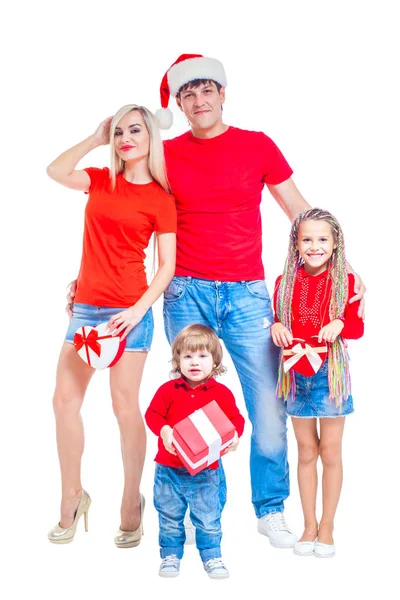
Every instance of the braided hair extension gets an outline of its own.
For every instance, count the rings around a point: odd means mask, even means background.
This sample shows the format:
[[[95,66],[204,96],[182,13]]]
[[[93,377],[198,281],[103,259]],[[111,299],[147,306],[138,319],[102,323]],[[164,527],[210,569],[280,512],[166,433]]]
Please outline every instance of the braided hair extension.
[[[335,247],[328,265],[328,273],[332,283],[332,288],[329,309],[329,314],[331,321],[337,318],[343,318],[348,296],[348,280],[343,232],[336,218],[329,212],[318,208],[314,208],[300,214],[293,222],[290,234],[288,253],[283,273],[276,298],[276,305],[277,319],[291,332],[293,291],[298,271],[303,263],[297,248],[298,236],[301,223],[305,221],[320,220],[327,222],[331,226]],[[330,399],[336,401],[336,405],[340,406],[343,400],[347,399],[351,393],[351,388],[348,364],[348,356],[343,339],[339,336],[330,346],[328,375],[330,395]],[[281,352],[277,389],[277,396],[286,400],[295,398],[295,381],[293,372],[284,373],[283,366],[283,353]]]

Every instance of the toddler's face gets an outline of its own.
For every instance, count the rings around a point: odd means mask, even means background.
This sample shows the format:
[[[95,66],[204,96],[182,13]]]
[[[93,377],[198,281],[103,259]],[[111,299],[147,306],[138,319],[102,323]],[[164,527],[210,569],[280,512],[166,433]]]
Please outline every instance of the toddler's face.
[[[205,349],[201,349],[196,351],[192,351],[188,350],[181,353],[180,358],[180,371],[187,381],[195,386],[196,386],[202,383],[208,379],[214,367],[213,358],[211,354]]]

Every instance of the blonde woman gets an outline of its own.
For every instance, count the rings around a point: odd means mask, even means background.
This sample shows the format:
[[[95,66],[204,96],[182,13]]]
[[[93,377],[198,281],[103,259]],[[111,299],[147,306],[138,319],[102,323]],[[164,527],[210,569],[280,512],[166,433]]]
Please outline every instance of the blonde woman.
[[[146,434],[138,402],[139,388],[147,355],[151,345],[153,330],[152,305],[168,285],[175,272],[176,218],[175,202],[168,189],[161,138],[152,113],[142,106],[128,105],[120,109],[114,117],[104,120],[92,135],[62,154],[48,166],[47,173],[52,179],[70,188],[90,194],[86,207],[82,258],[70,323],[58,362],[54,406],[62,485],[61,514],[59,524],[49,532],[49,540],[54,543],[70,543],[73,539],[80,516],[84,515],[87,531],[87,515],[91,500],[81,483],[81,461],[84,445],[84,437],[80,411],[86,390],[94,370],[79,357],[73,346],[73,334],[83,325],[95,326],[102,322],[108,322],[110,331],[126,339],[126,348],[121,358],[110,370],[110,384],[113,408],[120,429],[125,481],[121,509],[121,524],[115,540],[117,547],[131,547],[140,544],[143,528],[144,497],[140,493],[140,483],[145,454]],[[77,170],[76,166],[83,157],[97,147],[109,143],[111,148],[111,168]],[[145,250],[154,231],[156,237],[158,252],[158,269],[151,283],[147,285],[144,263]]]

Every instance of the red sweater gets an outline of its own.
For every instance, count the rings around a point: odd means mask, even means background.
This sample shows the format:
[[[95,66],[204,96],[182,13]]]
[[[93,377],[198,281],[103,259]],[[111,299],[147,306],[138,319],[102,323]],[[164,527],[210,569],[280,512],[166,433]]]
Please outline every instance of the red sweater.
[[[329,315],[329,306],[331,295],[332,283],[326,270],[318,276],[309,275],[302,266],[298,272],[293,292],[292,307],[292,325],[291,330],[293,337],[305,339],[318,334],[321,328],[331,322]],[[351,303],[347,302],[343,320],[344,326],[341,333],[341,337],[349,339],[358,339],[364,334],[364,321],[357,314],[359,302]],[[348,274],[349,290],[349,296],[353,297],[354,283],[354,274]],[[274,300],[275,316],[276,314],[276,298],[282,276],[277,279],[275,286]],[[278,321],[276,315],[274,320]]]
[[[232,393],[227,387],[211,378],[205,383],[193,388],[189,387],[186,381],[182,378],[166,382],[158,389],[145,414],[146,423],[152,432],[159,437],[158,442],[158,452],[155,458],[156,462],[166,466],[178,468],[184,466],[181,460],[167,451],[159,434],[163,426],[168,425],[173,428],[175,424],[210,402],[214,399],[235,427],[239,437],[243,434],[245,420],[239,411]],[[216,461],[208,468],[217,469],[219,465]]]

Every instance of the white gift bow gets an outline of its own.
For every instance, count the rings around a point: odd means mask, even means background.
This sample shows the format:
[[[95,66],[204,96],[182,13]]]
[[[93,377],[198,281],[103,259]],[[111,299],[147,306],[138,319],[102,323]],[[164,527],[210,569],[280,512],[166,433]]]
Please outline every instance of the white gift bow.
[[[299,361],[302,356],[307,356],[308,359],[315,373],[318,371],[323,361],[318,354],[318,352],[327,352],[327,346],[322,347],[314,348],[307,344],[305,344],[305,348],[302,347],[300,343],[299,343],[289,350],[284,350],[283,353],[285,355],[294,354],[291,358],[284,362],[284,372],[287,373],[287,371]]]

